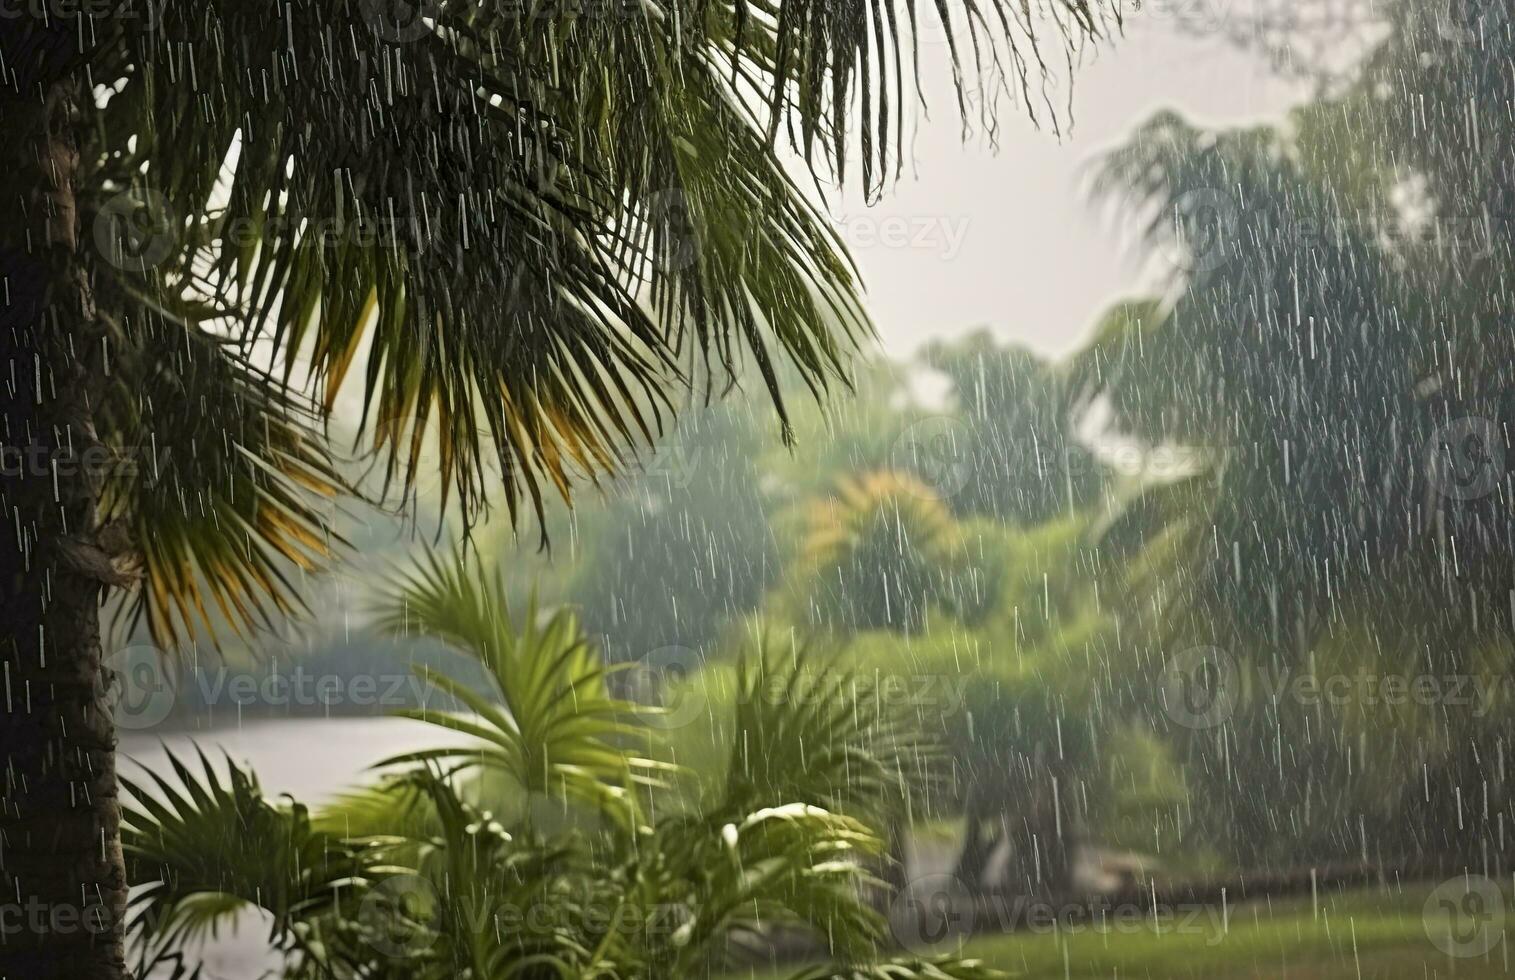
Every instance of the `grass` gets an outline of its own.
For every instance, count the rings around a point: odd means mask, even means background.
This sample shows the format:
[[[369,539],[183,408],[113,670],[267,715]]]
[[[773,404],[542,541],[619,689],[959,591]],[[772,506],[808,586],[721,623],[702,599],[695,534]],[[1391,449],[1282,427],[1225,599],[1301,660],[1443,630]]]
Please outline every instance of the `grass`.
[[[1049,927],[1007,935],[979,936],[961,950],[1015,977],[1030,980],[1237,980],[1248,978],[1288,980],[1471,980],[1515,976],[1515,961],[1505,940],[1483,955],[1457,959],[1438,949],[1431,937],[1446,937],[1452,925],[1445,912],[1426,913],[1430,885],[1348,892],[1309,898],[1243,904],[1229,908],[1229,917],[1208,909],[1176,914],[1162,923],[1128,918],[1105,925],[1056,930]],[[780,980],[796,970],[738,972],[731,980]],[[1515,928],[1515,907],[1506,891],[1504,919],[1492,919],[1492,928]]]

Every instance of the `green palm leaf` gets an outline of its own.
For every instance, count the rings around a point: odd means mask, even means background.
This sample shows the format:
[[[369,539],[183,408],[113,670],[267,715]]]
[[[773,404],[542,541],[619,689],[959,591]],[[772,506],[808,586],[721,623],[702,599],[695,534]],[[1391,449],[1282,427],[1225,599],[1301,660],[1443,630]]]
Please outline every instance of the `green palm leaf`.
[[[427,750],[386,759],[385,766],[437,760],[459,770],[483,765],[504,771],[528,793],[562,795],[622,813],[634,802],[627,792],[636,785],[661,785],[660,776],[676,768],[624,750],[626,740],[646,737],[647,731],[624,721],[643,708],[610,695],[607,668],[581,631],[572,613],[562,609],[540,616],[534,601],[519,622],[511,617],[499,571],[485,569],[476,557],[430,555],[382,601],[378,626],[396,635],[432,634],[479,659],[494,687],[487,697],[428,669],[421,676],[461,702],[473,712],[466,716],[414,710],[403,714],[478,739],[478,746]]]
[[[877,827],[908,801],[912,787],[929,786],[944,755],[941,746],[923,733],[923,721],[889,698],[868,676],[843,668],[808,642],[787,646],[766,637],[738,662],[737,702],[727,780],[718,812],[732,815],[795,802],[862,817]]]
[[[145,782],[121,779],[132,800],[123,810],[121,836],[130,880],[137,886],[130,902],[128,929],[135,937],[141,970],[215,935],[244,911],[260,908],[270,916],[270,941],[275,948],[319,959],[321,951],[300,923],[335,909],[345,892],[362,891],[384,848],[380,844],[348,845],[314,828],[307,808],[292,801],[277,805],[262,797],[255,776],[227,759],[224,777],[201,752],[197,770],[170,753],[168,759],[177,783],[149,771]]]
[[[79,216],[98,247],[82,253],[104,317],[118,324],[117,356],[150,364],[159,349],[223,341],[276,403],[323,420],[350,407],[362,419],[358,449],[383,461],[385,491],[412,498],[420,475],[436,472],[468,522],[481,513],[494,486],[511,512],[616,468],[664,428],[678,389],[729,384],[750,356],[789,430],[778,378],[786,361],[816,394],[844,376],[848,353],[869,331],[853,268],[835,234],[777,159],[781,131],[812,165],[845,179],[848,152],[860,150],[864,184],[874,190],[901,158],[905,105],[915,85],[920,37],[934,20],[946,38],[962,107],[970,90],[992,132],[996,92],[1016,87],[1028,107],[1048,102],[1042,90],[1085,39],[1118,27],[1120,14],[1085,0],[1056,0],[1039,12],[1011,0],[915,5],[914,0],[636,1],[601,17],[564,5],[521,10],[468,0],[436,0],[400,35],[367,2],[263,4],[229,0],[200,4],[127,1],[104,16],[79,18],[93,85],[102,95],[82,119]],[[241,625],[294,607],[275,569],[315,558],[305,534],[322,539],[305,504],[263,489],[258,516],[220,526],[181,518],[150,559],[143,609],[159,642],[182,641],[208,617],[195,590],[206,583],[218,617]],[[244,439],[243,448],[277,474],[321,469],[319,452]],[[207,480],[186,479],[181,502],[125,487],[140,515],[196,511]],[[196,389],[155,379],[151,414],[163,423],[174,399],[199,412]],[[141,405],[113,412],[108,444],[136,438]],[[343,489],[327,472],[321,490]]]

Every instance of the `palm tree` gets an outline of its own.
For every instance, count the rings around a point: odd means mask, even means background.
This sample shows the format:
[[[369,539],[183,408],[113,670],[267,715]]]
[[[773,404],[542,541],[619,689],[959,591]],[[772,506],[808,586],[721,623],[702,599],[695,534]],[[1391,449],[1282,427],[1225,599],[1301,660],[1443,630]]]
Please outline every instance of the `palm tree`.
[[[1163,114],[1107,160],[1099,187],[1133,201],[1180,272],[1169,296],[1114,313],[1073,371],[1089,402],[1103,400],[1121,432],[1150,444],[1174,442],[1203,448],[1210,465],[1162,484],[1135,488],[1106,541],[1145,549],[1121,588],[1168,651],[1214,643],[1275,669],[1302,669],[1317,645],[1360,628],[1385,655],[1418,647],[1431,671],[1476,675],[1481,644],[1508,644],[1509,512],[1509,327],[1501,313],[1508,294],[1509,212],[1500,131],[1485,138],[1460,124],[1509,101],[1504,65],[1515,37],[1507,23],[1478,32],[1437,20],[1423,4],[1384,6],[1390,31],[1353,86],[1296,113],[1287,126],[1211,134]],[[1194,770],[1223,776],[1226,791],[1207,794],[1243,852],[1279,821],[1280,803],[1336,848],[1366,849],[1362,811],[1322,815],[1309,799],[1348,788],[1328,773],[1352,770],[1352,746],[1320,736],[1322,717],[1289,716],[1283,705],[1237,716],[1225,729],[1188,740],[1203,757]],[[1486,484],[1476,495],[1453,493],[1436,461],[1447,452],[1476,467],[1487,457]],[[1489,786],[1504,785],[1491,766],[1448,758],[1445,793],[1425,787],[1421,799],[1448,799],[1482,767]],[[1461,826],[1454,805],[1433,818],[1392,815],[1388,832],[1427,820]],[[1475,853],[1493,835],[1483,823],[1445,851]],[[1455,437],[1459,416],[1483,420],[1493,439]],[[1277,764],[1289,730],[1316,732],[1298,743],[1294,766]],[[1258,794],[1255,773],[1275,773],[1282,784]],[[1399,196],[1418,185],[1425,198],[1402,207]],[[1422,111],[1453,99],[1461,106],[1456,114]],[[1459,232],[1482,239],[1486,249],[1447,238]]]
[[[839,480],[833,496],[806,502],[800,560],[786,602],[794,607],[793,620],[845,632],[888,629],[916,633],[926,626],[931,603],[945,604],[954,590],[954,573],[963,562],[959,528],[944,503],[933,489],[911,475],[884,470],[850,475]]]
[[[141,967],[192,971],[192,943],[240,912],[261,909],[289,978],[410,977],[414,980],[591,977],[654,978],[704,975],[776,927],[804,928],[836,962],[800,972],[800,977],[986,980],[995,974],[968,960],[893,958],[883,951],[885,921],[867,902],[866,860],[882,848],[876,821],[903,790],[904,772],[937,753],[904,716],[858,692],[862,679],[803,652],[770,645],[743,659],[727,780],[709,799],[683,809],[658,806],[641,792],[671,770],[641,755],[637,745],[653,733],[624,720],[645,709],[611,697],[606,672],[567,612],[515,621],[504,602],[499,579],[465,558],[425,564],[387,599],[382,622],[397,632],[435,634],[481,661],[493,688],[485,696],[435,673],[428,679],[466,704],[468,713],[416,715],[471,740],[466,746],[423,751],[386,762],[393,776],[323,814],[261,798],[254,775],[233,765],[174,763],[176,776],[133,787],[124,838],[136,878],[145,885],[132,901]],[[508,782],[496,801],[507,804],[523,793],[602,819],[605,833],[588,842],[569,825],[551,827],[488,808],[465,775],[492,772]]]
[[[952,500],[956,511],[989,515],[1001,521],[1035,525],[1074,513],[1096,499],[1103,486],[1103,473],[1089,452],[1079,442],[1060,389],[1063,382],[1057,371],[1034,353],[1016,345],[999,345],[987,330],[956,341],[932,343],[924,352],[927,363],[947,376],[964,425],[956,450],[973,476]]]
[[[6,783],[0,802],[4,891],[54,907],[86,904],[101,928],[31,935],[0,950],[0,975],[122,977],[121,912],[127,895],[118,846],[114,744],[99,626],[101,596],[139,584],[124,610],[167,646],[200,627],[256,624],[299,608],[298,577],[321,566],[339,545],[315,501],[349,491],[323,436],[340,394],[356,395],[365,443],[403,495],[434,464],[468,522],[485,507],[485,486],[498,480],[509,510],[612,467],[662,425],[678,388],[752,358],[785,420],[773,365],[788,357],[817,393],[841,376],[848,343],[868,332],[842,246],[777,161],[781,133],[818,177],[844,178],[854,156],[871,191],[898,169],[907,96],[915,94],[917,8],[911,3],[636,3],[620,10],[433,0],[399,22],[394,4],[119,1],[6,20],[0,32],[0,105],[9,133],[0,170],[4,480],[0,504],[13,535],[4,571],[6,707],[0,725]],[[1017,90],[1032,107],[1051,52],[1022,4],[940,5],[959,89]],[[1103,14],[1087,0],[1057,0],[1048,22],[1070,49],[1103,29]]]
[[[1178,280],[1164,301],[1132,303],[1113,312],[1073,371],[1089,400],[1102,399],[1121,434],[1146,444],[1192,447],[1193,470],[1132,487],[1102,534],[1104,547],[1120,556],[1118,587],[1134,635],[1154,649],[1154,673],[1186,670],[1177,655],[1189,648],[1219,647],[1239,665],[1272,670],[1303,669],[1317,640],[1353,605],[1342,597],[1380,595],[1410,544],[1408,521],[1419,520],[1420,451],[1432,431],[1416,401],[1417,348],[1424,342],[1402,277],[1374,234],[1370,212],[1345,191],[1342,175],[1313,169],[1314,148],[1270,127],[1209,135],[1166,113],[1155,118],[1104,164],[1101,187],[1129,197],[1151,218],[1150,236],[1178,268]],[[1155,709],[1162,696],[1156,685],[1128,695],[1131,706],[1171,735],[1196,778],[1209,781],[1201,799],[1218,838],[1248,860],[1261,840],[1277,840],[1278,809],[1313,830],[1347,818],[1333,806],[1310,807],[1332,740],[1320,735],[1300,741],[1300,766],[1274,763],[1281,734],[1314,721],[1285,717],[1289,705],[1249,704],[1222,720],[1221,728],[1191,730]],[[1346,783],[1323,779],[1334,805]],[[1257,793],[1257,779],[1277,777],[1267,792]],[[1293,856],[1304,845],[1291,839],[1284,847]]]

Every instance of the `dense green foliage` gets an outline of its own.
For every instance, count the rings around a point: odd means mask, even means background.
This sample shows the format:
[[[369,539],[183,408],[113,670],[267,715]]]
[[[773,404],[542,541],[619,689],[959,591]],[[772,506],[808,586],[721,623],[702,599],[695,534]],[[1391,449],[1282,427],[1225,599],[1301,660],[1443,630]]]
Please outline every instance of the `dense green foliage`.
[[[433,560],[393,593],[381,620],[389,630],[429,629],[486,665],[494,697],[487,700],[434,672],[428,679],[466,702],[469,713],[418,715],[448,731],[473,736],[480,748],[422,750],[387,762],[390,777],[324,814],[261,797],[254,776],[233,764],[188,766],[172,759],[176,780],[153,774],[150,785],[134,785],[123,840],[138,889],[133,904],[141,965],[187,965],[185,946],[245,910],[260,909],[293,977],[525,978],[694,976],[712,972],[777,926],[801,930],[838,964],[805,977],[889,976],[903,980],[976,980],[996,975],[967,960],[892,958],[885,918],[869,904],[871,861],[883,847],[877,820],[903,805],[909,769],[928,764],[934,750],[908,716],[891,708],[857,713],[843,693],[868,682],[806,652],[768,646],[742,659],[728,779],[714,793],[684,809],[670,809],[646,792],[676,768],[641,754],[655,732],[630,720],[645,711],[609,695],[606,671],[567,612],[515,625],[497,584],[466,559]],[[552,820],[533,806],[507,817],[521,795],[562,807]],[[506,785],[464,779],[478,771],[505,776]],[[562,817],[571,812],[588,821],[593,835]]]
[[[1407,1],[1382,5],[1383,41],[1359,71],[1277,125],[1214,133],[1162,112],[1101,163],[1097,187],[1144,220],[1143,251],[1172,265],[1166,293],[1120,303],[1067,364],[1051,364],[982,334],[928,348],[916,363],[862,362],[852,401],[791,406],[786,441],[753,411],[769,382],[801,389],[809,373],[774,367],[718,404],[690,405],[647,462],[574,510],[547,508],[552,553],[521,555],[509,529],[487,521],[473,532],[486,565],[473,576],[433,567],[385,625],[443,636],[480,653],[494,691],[442,683],[473,715],[442,723],[489,745],[398,759],[426,766],[374,792],[415,795],[441,861],[467,859],[454,873],[476,889],[515,859],[534,867],[508,888],[613,868],[600,899],[620,908],[665,899],[682,908],[749,900],[721,861],[750,844],[774,863],[773,889],[753,898],[780,921],[818,915],[840,960],[876,953],[883,935],[862,897],[899,870],[905,824],[952,827],[953,871],[972,887],[1053,898],[1073,891],[1076,857],[1088,844],[1141,852],[1158,868],[1205,871],[1354,862],[1508,867],[1515,792],[1507,767],[1515,730],[1512,696],[1511,343],[1513,25],[1470,42]],[[624,948],[570,923],[542,949],[481,950],[439,925],[417,969],[490,957],[565,956],[588,973],[605,953],[627,972],[711,968],[753,921],[691,912],[685,941]],[[457,778],[482,766],[474,791],[559,795],[603,816],[604,839],[578,841],[566,806],[525,832],[522,856],[496,840],[483,852],[446,839],[447,806],[467,828],[489,827]],[[546,679],[580,686],[573,704],[529,727],[535,697],[517,692],[536,643],[565,649]],[[301,810],[279,810],[295,850],[316,839],[311,888],[364,855],[349,837],[316,838]],[[1340,934],[1292,921],[1248,933],[1262,948],[1289,929],[1341,959]],[[619,718],[676,716],[657,752],[625,750],[646,733]],[[1191,704],[1194,662],[1221,674],[1207,713]],[[1398,919],[1363,926],[1364,954],[1403,940]],[[531,594],[553,612],[512,625],[503,602]],[[294,891],[310,923],[333,917],[327,895]],[[836,661],[813,673],[802,636],[836,645]],[[1431,680],[1432,693],[1386,700],[1385,683]],[[816,850],[851,849],[860,860],[825,869]],[[423,860],[416,833],[398,834],[403,862]],[[940,401],[916,396],[921,377],[946,382]],[[663,708],[629,703],[644,694],[649,670]],[[1137,960],[1169,968],[1155,942]],[[293,927],[279,941],[299,953],[303,935]],[[282,929],[291,912],[265,905]]]

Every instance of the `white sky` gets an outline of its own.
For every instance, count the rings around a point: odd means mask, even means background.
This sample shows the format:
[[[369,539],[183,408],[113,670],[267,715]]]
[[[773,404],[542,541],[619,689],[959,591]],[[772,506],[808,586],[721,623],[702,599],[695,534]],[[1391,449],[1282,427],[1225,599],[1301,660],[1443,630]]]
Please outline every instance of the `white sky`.
[[[1084,189],[1086,164],[1160,109],[1172,108],[1205,125],[1224,126],[1278,119],[1306,93],[1270,71],[1262,60],[1215,37],[1184,36],[1164,14],[1161,2],[1129,16],[1125,37],[1106,44],[1075,73],[1075,129],[1060,142],[1048,129],[1037,131],[1018,107],[1003,106],[998,152],[974,141],[964,146],[942,47],[923,47],[921,61],[935,60],[939,82],[927,88],[932,116],[918,120],[912,168],[870,209],[857,191],[831,203],[842,233],[862,269],[869,305],[887,352],[904,357],[929,339],[952,336],[984,326],[1051,356],[1071,351],[1110,303],[1142,288],[1142,266],[1109,218],[1097,214]]]

